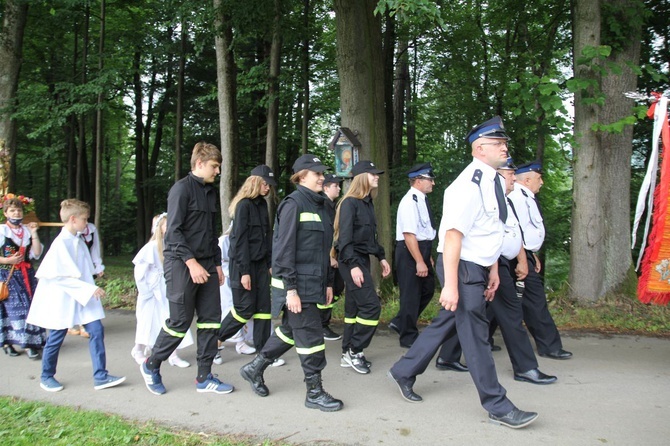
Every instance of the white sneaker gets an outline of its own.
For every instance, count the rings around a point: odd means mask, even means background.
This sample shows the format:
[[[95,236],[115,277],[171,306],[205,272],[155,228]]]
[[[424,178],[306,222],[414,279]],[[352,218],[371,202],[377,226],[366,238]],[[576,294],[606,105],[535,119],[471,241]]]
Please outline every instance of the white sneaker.
[[[271,365],[273,367],[279,367],[284,365],[285,364],[285,360],[281,358],[276,358]]]
[[[186,368],[190,367],[191,364],[187,361],[174,354],[174,355],[170,356],[168,360],[168,362],[171,366],[175,366],[181,368]]]
[[[131,351],[131,355],[139,366],[140,365],[147,359],[147,357],[144,352],[144,351],[133,348]]]
[[[242,330],[239,330],[235,335],[227,339],[225,342],[238,343],[243,341],[244,340]]]
[[[236,345],[236,350],[238,354],[251,355],[256,353],[256,349],[254,347],[250,346],[245,342],[238,342]]]
[[[223,364],[223,360],[221,356],[220,352],[217,352],[216,356],[214,357],[213,362],[214,364],[219,365]]]

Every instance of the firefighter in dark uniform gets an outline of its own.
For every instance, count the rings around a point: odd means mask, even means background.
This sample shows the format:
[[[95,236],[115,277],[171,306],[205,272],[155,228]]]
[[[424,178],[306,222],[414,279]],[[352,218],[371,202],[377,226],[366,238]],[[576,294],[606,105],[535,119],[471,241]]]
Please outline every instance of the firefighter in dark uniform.
[[[344,290],[344,282],[339,271],[337,259],[330,257],[331,267],[334,268],[333,299],[330,304],[317,304],[321,312],[321,316],[324,340],[338,340],[343,337],[330,328],[330,322],[332,315],[332,309],[335,304]],[[324,174],[323,193],[328,199],[324,202],[332,224],[334,222],[336,206],[336,201],[340,194],[343,178],[337,176],[333,174]]]
[[[517,295],[515,281],[524,279],[528,271],[526,256],[522,241],[523,237],[516,215],[516,211],[509,197],[507,197],[507,220],[504,227],[504,234],[501,255],[498,261],[498,269],[500,284],[493,300],[488,303],[489,318],[494,317],[501,329],[502,334],[513,368],[515,380],[537,384],[550,384],[556,382],[557,378],[541,372],[526,330],[523,325],[523,313],[521,300]],[[507,163],[497,170],[503,178],[507,195],[514,189],[515,169],[512,158],[508,157]]]
[[[229,212],[234,222],[230,233],[229,262],[229,277],[233,298],[233,307],[221,323],[218,338],[223,342],[238,332],[253,317],[253,339],[256,350],[260,351],[270,336],[271,324],[270,275],[272,248],[272,236],[266,199],[272,187],[277,185],[273,171],[266,165],[256,166],[229,205]]]
[[[221,254],[217,241],[217,190],[212,184],[218,174],[222,156],[217,146],[199,141],[194,147],[191,159],[191,171],[189,175],[177,182],[170,190],[167,203],[167,226],[164,242],[164,271],[170,314],[159,334],[151,356],[139,366],[147,387],[153,394],[162,394],[166,392],[160,373],[161,363],[169,358],[183,339],[197,312],[197,358],[198,368],[195,387],[198,392],[228,393],[233,391],[233,386],[221,382],[211,374],[212,361],[217,351],[217,331],[220,326],[221,314],[219,288],[224,280],[221,264]]]
[[[345,283],[345,326],[342,345],[341,367],[351,367],[355,371],[362,374],[370,373],[370,364],[364,356],[363,350],[368,347],[377,327],[381,310],[381,304],[373,282],[370,267],[370,256],[374,255],[380,260],[383,278],[391,274],[390,266],[385,259],[385,253],[377,238],[376,221],[372,200],[378,187],[379,175],[383,173],[371,161],[365,160],[355,164],[351,172],[354,177],[346,193],[338,205],[335,222],[335,250],[338,256],[338,265]]]
[[[507,137],[500,117],[496,117],[473,128],[465,139],[471,145],[473,160],[445,191],[445,205],[440,229],[445,231],[443,254],[445,284],[441,292],[440,303],[443,307],[431,324],[422,331],[412,347],[389,371],[389,376],[394,380],[405,399],[411,402],[419,402],[423,399],[412,390],[417,376],[424,372],[441,344],[457,328],[460,342],[482,405],[487,411],[492,422],[515,428],[527,426],[537,418],[537,413],[520,411],[507,397],[505,390],[498,381],[495,365],[488,341],[488,321],[486,317],[486,302],[492,299],[499,284],[497,262],[503,242],[503,226],[507,211],[501,179],[495,170],[507,161]]]
[[[536,197],[543,184],[542,177],[542,165],[538,160],[518,166],[516,173],[516,180],[515,187],[509,196],[516,210],[521,229],[524,235],[524,243],[528,264],[528,274],[524,280],[518,284],[523,286],[523,296],[522,301],[525,325],[535,340],[538,354],[543,357],[562,360],[572,358],[572,353],[564,350],[559,332],[548,309],[543,279],[540,274],[541,264],[536,252],[541,249],[545,235],[543,219]]]
[[[421,163],[413,166],[407,173],[411,188],[400,201],[397,212],[396,233],[395,266],[399,290],[399,307],[397,315],[390,321],[389,327],[398,333],[400,346],[409,349],[418,335],[417,321],[420,315],[430,302],[435,290],[435,277],[433,269],[432,244],[436,234],[434,218],[426,195],[433,191],[434,181],[431,163]]]
[[[305,406],[329,412],[341,410],[344,404],[323,390],[321,372],[326,365],[325,347],[318,304],[329,304],[332,299],[332,269],[330,265],[330,249],[332,245],[333,229],[325,201],[329,200],[322,193],[325,167],[316,156],[307,154],[298,158],[293,166],[292,182],[297,185],[297,190],[286,197],[278,207],[273,239],[272,282],[272,314],[276,316],[283,311],[281,326],[277,327],[263,348],[253,361],[241,368],[240,373],[251,385],[254,392],[261,396],[266,396],[270,393],[264,382],[263,371],[274,361],[294,346],[299,356],[307,385]]]

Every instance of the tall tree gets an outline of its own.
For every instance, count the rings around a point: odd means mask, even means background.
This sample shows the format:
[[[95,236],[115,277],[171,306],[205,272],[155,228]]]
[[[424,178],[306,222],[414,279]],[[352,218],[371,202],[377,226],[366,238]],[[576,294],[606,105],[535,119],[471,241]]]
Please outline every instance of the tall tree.
[[[382,55],[382,32],[380,15],[375,15],[376,0],[335,0],[334,5],[336,13],[337,35],[337,63],[340,82],[341,125],[358,133],[358,137],[362,145],[360,159],[370,159],[382,170],[388,171],[387,140],[384,85],[384,63]],[[378,197],[375,201],[375,210],[377,219],[379,240],[390,257],[392,240],[391,229],[389,174],[380,176]]]
[[[630,167],[632,149],[632,129],[622,124],[623,119],[631,115],[632,103],[623,97],[623,92],[634,90],[637,84],[637,76],[629,67],[639,63],[643,10],[643,4],[636,0],[616,0],[606,3],[578,0],[574,4],[574,66],[576,91],[575,96],[575,151],[570,280],[571,294],[578,299],[588,302],[596,301],[610,291],[614,291],[631,278],[630,227]]]
[[[215,9],[215,42],[217,66],[217,74],[219,114],[221,141],[222,162],[220,178],[220,199],[222,211],[221,215],[223,228],[227,228],[231,219],[228,213],[228,207],[235,192],[234,186],[237,173],[237,167],[236,159],[239,146],[239,135],[237,111],[237,70],[233,50],[233,31],[230,17],[226,12],[221,0],[214,0],[213,4]]]
[[[22,60],[23,39],[28,9],[28,3],[20,0],[5,0],[0,35],[0,140],[4,141],[4,147],[8,154],[11,161],[8,182],[9,189],[13,191],[16,181],[16,138],[16,123],[11,116],[16,105],[16,96]]]

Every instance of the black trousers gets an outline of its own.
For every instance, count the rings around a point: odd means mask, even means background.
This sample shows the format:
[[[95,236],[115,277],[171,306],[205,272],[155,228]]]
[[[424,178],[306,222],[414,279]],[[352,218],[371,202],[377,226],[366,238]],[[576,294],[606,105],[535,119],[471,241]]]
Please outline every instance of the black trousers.
[[[338,268],[336,268],[334,273],[333,296],[333,300],[331,304],[327,306],[325,305],[319,306],[322,325],[323,329],[329,326],[332,315],[332,308],[336,303],[343,292],[345,287],[344,282]]]
[[[381,305],[380,300],[375,290],[374,283],[370,271],[370,257],[359,258],[359,263],[363,265],[361,269],[364,275],[364,283],[360,288],[352,282],[351,269],[346,265],[340,263],[339,268],[345,283],[346,292],[345,299],[345,326],[342,347],[343,352],[350,348],[354,353],[361,352],[368,347],[376,330],[381,312]]]
[[[484,294],[488,281],[488,269],[470,262],[461,260],[458,269],[458,280],[459,301],[456,312],[446,311],[443,307],[427,328],[422,331],[413,345],[407,352],[391,369],[394,376],[404,384],[413,385],[416,380],[416,376],[424,372],[438,349],[453,332],[457,329],[470,374],[477,389],[482,406],[490,413],[496,416],[502,416],[516,408],[506,396],[506,391],[498,381],[495,365],[488,341],[488,324]]]
[[[537,361],[527,332],[523,325],[523,312],[521,300],[516,294],[515,275],[509,260],[501,256],[498,262],[500,283],[494,299],[488,303],[489,316],[494,316],[499,326],[515,373],[522,373],[538,367]]]
[[[188,267],[181,259],[166,259],[164,263],[164,271],[170,314],[158,336],[149,362],[167,360],[181,342],[193,321],[194,313],[197,313],[197,361],[199,370],[210,370],[213,359],[217,352],[217,332],[221,324],[221,317],[220,294],[216,266],[213,258],[197,260],[210,274],[209,280],[203,284],[196,284],[192,281]]]
[[[544,288],[543,278],[535,271],[536,262],[532,252],[527,251],[528,266],[529,272],[524,281],[524,288],[522,302],[524,320],[528,330],[535,340],[538,353],[543,354],[547,354],[562,349],[562,343],[561,338],[555,323],[549,311]]]
[[[254,344],[257,351],[261,350],[270,336],[271,318],[270,276],[266,261],[251,262],[251,291],[237,286],[231,288],[233,297],[233,307],[221,323],[221,327],[218,333],[218,339],[223,342],[231,337],[251,319],[254,318],[253,337]]]
[[[411,345],[416,339],[418,335],[417,321],[420,315],[430,302],[434,294],[435,288],[435,276],[430,260],[432,253],[432,241],[422,241],[418,242],[420,252],[423,260],[429,268],[427,277],[420,277],[416,275],[416,263],[404,241],[396,241],[395,262],[396,273],[399,289],[399,309],[397,314],[391,321],[400,331],[400,344]]]
[[[282,318],[282,325],[276,328],[261,351],[261,355],[268,359],[274,360],[280,357],[294,346],[299,356],[304,374],[308,375],[321,372],[326,366],[325,346],[320,317],[320,311],[314,303],[302,303],[302,313],[295,313],[288,311],[284,306]]]
[[[462,351],[457,332],[454,332],[452,336],[448,337],[442,345],[438,357],[443,360],[449,362],[456,362],[460,361],[462,355]],[[444,285],[444,270],[442,253],[438,253],[435,270],[436,269],[438,279],[442,288]]]

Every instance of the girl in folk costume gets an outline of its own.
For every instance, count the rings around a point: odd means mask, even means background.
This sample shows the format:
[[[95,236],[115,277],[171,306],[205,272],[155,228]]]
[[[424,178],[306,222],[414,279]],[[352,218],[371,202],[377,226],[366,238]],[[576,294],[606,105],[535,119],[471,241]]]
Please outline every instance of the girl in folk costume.
[[[219,238],[219,247],[222,253],[222,269],[225,277],[223,285],[220,286],[222,321],[227,315],[233,306],[233,301],[232,290],[230,286],[229,269],[230,260],[228,253],[230,245],[229,236],[233,225],[232,221],[226,232]],[[256,349],[247,343],[249,342],[253,343],[253,320],[250,320],[231,338],[225,341],[235,343],[237,353],[249,355],[256,353]],[[219,365],[224,362],[219,351],[212,362]],[[219,340],[219,350],[223,349],[223,343]]]
[[[152,228],[152,236],[149,242],[141,248],[133,260],[135,279],[138,291],[136,310],[137,325],[136,330],[135,345],[130,353],[138,364],[142,364],[150,354],[164,321],[169,317],[169,305],[166,295],[166,286],[163,267],[163,242],[168,215],[164,213],[154,217]],[[190,363],[180,358],[176,351],[167,359],[170,365],[182,368],[190,367]],[[189,329],[178,347],[180,349],[193,345],[193,339]]]
[[[89,222],[84,230],[80,235],[84,241],[89,250],[94,267],[93,273],[95,278],[101,278],[104,274],[105,267],[102,261],[101,255],[99,231],[94,224]],[[68,330],[68,334],[75,335],[80,335],[87,338],[90,337],[83,326],[76,326]]]
[[[8,298],[0,303],[0,341],[6,354],[10,356],[17,356],[21,354],[15,350],[13,346],[17,345],[24,349],[30,359],[39,359],[41,350],[46,342],[46,331],[42,328],[27,324],[26,320],[31,304],[37,282],[31,260],[39,258],[42,253],[43,247],[39,240],[37,232],[38,227],[37,223],[22,224],[23,216],[23,202],[19,199],[10,194],[10,198],[4,200],[2,206],[4,215],[7,221],[0,226],[0,280],[6,282],[11,273],[8,284],[9,292]]]

